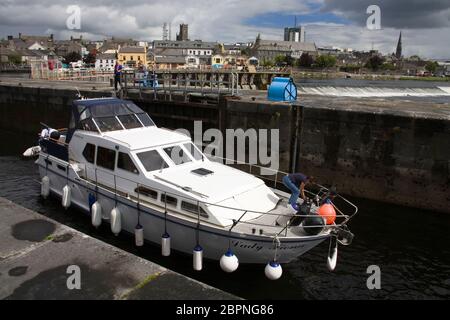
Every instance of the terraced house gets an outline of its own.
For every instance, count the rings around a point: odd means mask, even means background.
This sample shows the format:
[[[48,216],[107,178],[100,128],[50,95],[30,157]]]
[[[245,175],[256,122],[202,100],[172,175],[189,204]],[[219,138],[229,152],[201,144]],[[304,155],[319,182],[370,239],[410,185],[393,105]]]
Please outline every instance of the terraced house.
[[[121,47],[119,50],[118,56],[118,60],[120,64],[125,65],[131,67],[146,66],[147,64],[147,52],[145,47],[135,46],[129,46],[127,47]]]

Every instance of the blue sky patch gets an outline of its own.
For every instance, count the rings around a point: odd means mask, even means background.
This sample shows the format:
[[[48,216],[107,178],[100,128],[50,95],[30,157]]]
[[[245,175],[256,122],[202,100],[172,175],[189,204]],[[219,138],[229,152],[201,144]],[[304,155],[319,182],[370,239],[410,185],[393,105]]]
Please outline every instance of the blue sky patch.
[[[294,27],[295,15],[274,12],[256,16],[246,19],[244,22],[245,25],[263,27],[277,28]],[[297,15],[297,24],[301,25],[311,23],[317,23],[319,22],[343,24],[350,24],[349,21],[336,15],[332,13],[326,12],[312,12],[312,13],[300,15]]]

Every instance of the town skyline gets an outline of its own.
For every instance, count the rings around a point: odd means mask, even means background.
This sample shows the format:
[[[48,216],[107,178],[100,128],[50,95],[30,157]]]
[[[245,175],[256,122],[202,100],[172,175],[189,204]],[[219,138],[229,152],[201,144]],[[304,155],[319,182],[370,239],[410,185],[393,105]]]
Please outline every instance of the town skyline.
[[[369,50],[374,49],[386,54],[395,52],[396,44],[401,30],[405,56],[417,55],[426,58],[440,59],[449,58],[450,46],[449,41],[436,41],[440,38],[449,38],[450,30],[450,21],[446,15],[450,10],[449,1],[414,1],[418,9],[422,8],[421,3],[427,7],[419,15],[407,1],[380,1],[381,15],[381,30],[368,30],[365,24],[368,16],[366,9],[370,1],[357,1],[311,0],[301,1],[287,0],[276,4],[266,0],[239,2],[231,0],[209,6],[203,1],[174,1],[168,4],[158,0],[129,2],[125,1],[113,1],[106,6],[101,2],[81,0],[75,3],[64,0],[56,4],[46,1],[5,1],[1,3],[1,38],[20,33],[33,35],[46,34],[54,34],[56,39],[66,39],[82,35],[84,39],[99,40],[112,36],[147,41],[162,39],[162,28],[164,21],[172,26],[172,38],[174,41],[179,23],[188,23],[191,39],[198,39],[228,43],[254,41],[258,33],[264,39],[283,40],[284,27],[293,27],[295,16],[299,25],[306,27],[306,42],[313,42],[318,46],[333,46],[358,50]],[[70,30],[66,28],[67,5],[79,4],[81,11],[81,30]],[[180,6],[186,9],[180,11]]]

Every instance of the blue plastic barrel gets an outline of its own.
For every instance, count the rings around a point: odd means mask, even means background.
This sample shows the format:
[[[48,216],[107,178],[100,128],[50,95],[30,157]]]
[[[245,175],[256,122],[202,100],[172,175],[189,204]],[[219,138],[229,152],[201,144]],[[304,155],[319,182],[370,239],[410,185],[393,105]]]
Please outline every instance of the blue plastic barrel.
[[[293,101],[297,100],[297,88],[292,79],[293,78],[274,77],[268,89],[268,99],[272,101]]]

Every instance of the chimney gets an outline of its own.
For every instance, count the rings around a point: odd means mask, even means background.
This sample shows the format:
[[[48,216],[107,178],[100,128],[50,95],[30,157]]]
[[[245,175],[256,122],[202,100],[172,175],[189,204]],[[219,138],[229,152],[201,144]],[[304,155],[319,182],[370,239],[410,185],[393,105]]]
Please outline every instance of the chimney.
[[[7,39],[9,40],[13,40],[13,36],[12,35],[8,35]]]
[[[70,36],[70,40],[72,41],[73,40],[73,36]]]
[[[22,37],[22,35],[23,34],[19,33],[19,39],[23,38]]]
[[[54,39],[54,34],[50,34],[50,38],[52,42]]]

